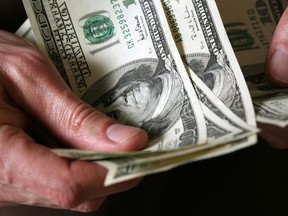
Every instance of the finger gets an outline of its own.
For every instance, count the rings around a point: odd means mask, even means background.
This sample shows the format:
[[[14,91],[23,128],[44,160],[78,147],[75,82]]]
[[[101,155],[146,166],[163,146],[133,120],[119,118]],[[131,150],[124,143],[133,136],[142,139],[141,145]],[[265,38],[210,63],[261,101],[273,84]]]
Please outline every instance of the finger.
[[[64,143],[75,148],[90,149],[101,151],[118,151],[137,150],[143,148],[147,142],[147,134],[143,131],[137,128],[120,125],[74,96],[65,84],[51,61],[42,55],[35,49],[30,46],[17,48],[12,45],[6,44],[0,44],[5,52],[0,53],[0,57],[4,63],[0,69],[4,72],[4,76],[2,75],[3,84],[7,90],[12,88],[14,90],[10,95],[17,103],[25,108],[27,112],[33,113],[34,117],[39,120],[54,134]]]
[[[0,35],[1,35],[0,39],[0,43],[4,43],[7,44],[7,43],[11,45],[23,46],[27,46],[27,41],[23,40],[22,40],[16,35],[14,35],[5,31],[0,29]]]
[[[102,205],[103,205],[104,202],[106,198],[98,198],[91,201],[88,201],[80,205],[73,209],[72,209],[73,211],[86,212],[92,212],[97,210]]]
[[[130,189],[137,184],[139,180],[130,181],[106,187],[102,186],[108,170],[94,163],[82,161],[72,161],[59,157],[47,148],[37,144],[20,129],[9,126],[0,126],[0,139],[3,143],[0,146],[0,181],[3,185],[7,185],[25,193],[28,193],[40,199],[36,200],[44,200],[50,205],[65,209],[74,209],[90,200],[100,199],[109,195]],[[16,197],[10,194],[10,201]],[[0,197],[0,200],[5,201],[5,197]],[[26,203],[30,201],[28,199]]]
[[[263,138],[270,144],[274,147],[278,149],[284,149],[288,148],[288,143],[287,138],[288,132],[288,128],[280,128],[276,126],[271,125],[262,123],[258,123],[259,128],[261,128],[261,131],[259,135]]]
[[[9,125],[13,125],[17,127],[23,128],[27,128],[30,123],[30,118],[21,110],[14,106],[16,105],[8,98],[1,85],[0,86],[0,125],[8,124]]]
[[[286,9],[279,22],[275,31],[268,53],[266,63],[266,75],[268,80],[273,84],[280,87],[288,87],[288,9]]]
[[[28,128],[28,127],[30,124],[29,117],[28,117],[20,110],[13,108],[15,107],[10,107],[5,104],[1,104],[1,101],[0,103],[0,125],[6,124],[21,128]]]

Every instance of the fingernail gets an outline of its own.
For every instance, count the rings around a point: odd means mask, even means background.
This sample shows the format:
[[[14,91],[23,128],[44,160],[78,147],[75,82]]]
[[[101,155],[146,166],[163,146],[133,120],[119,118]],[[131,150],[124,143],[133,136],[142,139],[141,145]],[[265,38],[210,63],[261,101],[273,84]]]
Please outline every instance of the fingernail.
[[[288,85],[288,49],[283,48],[279,48],[274,54],[270,62],[269,68],[270,72],[274,79],[275,79],[283,83],[284,84]]]
[[[117,143],[124,143],[124,142],[132,137],[133,137],[139,133],[140,133],[141,129],[140,128],[130,127],[132,126],[127,126],[119,124],[112,124],[107,130],[107,135],[109,139]]]

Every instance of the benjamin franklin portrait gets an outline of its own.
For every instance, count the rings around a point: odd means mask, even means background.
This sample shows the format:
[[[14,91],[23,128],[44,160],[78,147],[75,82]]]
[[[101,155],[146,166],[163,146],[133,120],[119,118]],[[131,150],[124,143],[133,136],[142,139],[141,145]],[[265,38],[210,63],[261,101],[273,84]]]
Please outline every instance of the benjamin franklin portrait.
[[[169,129],[179,118],[184,99],[184,94],[179,79],[176,79],[173,74],[164,67],[160,67],[150,62],[144,62],[132,64],[125,68],[120,69],[125,70],[117,80],[117,82],[96,100],[92,104],[94,107],[114,119],[125,124],[140,127],[148,133],[150,139],[154,138]]]

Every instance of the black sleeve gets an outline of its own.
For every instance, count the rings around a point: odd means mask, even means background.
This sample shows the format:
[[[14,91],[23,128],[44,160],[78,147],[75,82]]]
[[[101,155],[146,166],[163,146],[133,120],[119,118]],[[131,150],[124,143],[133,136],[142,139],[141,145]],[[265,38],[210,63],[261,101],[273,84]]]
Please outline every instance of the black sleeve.
[[[23,5],[22,1],[20,0],[1,0],[0,3],[0,29],[5,30],[12,32],[15,32],[27,18]]]

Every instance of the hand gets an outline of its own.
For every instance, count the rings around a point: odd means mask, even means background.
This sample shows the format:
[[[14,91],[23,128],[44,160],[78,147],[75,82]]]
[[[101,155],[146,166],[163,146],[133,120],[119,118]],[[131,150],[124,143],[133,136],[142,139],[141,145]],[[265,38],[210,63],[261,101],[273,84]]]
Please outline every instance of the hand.
[[[266,76],[269,81],[274,85],[278,87],[288,87],[288,10],[287,8],[278,24],[271,43],[268,53],[266,61]],[[277,148],[281,149],[288,148],[288,143],[287,139],[288,133],[288,128],[282,128],[271,125],[259,123],[258,126],[262,129],[260,135],[265,139],[272,145]]]
[[[75,97],[62,80],[52,63],[38,51],[21,39],[14,35],[0,30],[0,157],[0,201],[1,205],[10,204],[23,204],[83,211],[91,211],[97,209],[108,195],[129,189],[137,184],[140,180],[135,180],[107,187],[102,186],[107,171],[102,167],[94,163],[82,161],[72,161],[57,156],[46,147],[38,144],[25,132],[32,118],[40,122],[64,144],[73,148],[88,149],[99,151],[129,151],[142,149],[147,143],[147,134],[139,129],[121,125],[117,123]]]
[[[270,82],[276,86],[281,87],[288,87],[288,9],[286,9],[279,22],[275,31],[273,38],[271,42],[266,61],[266,74],[267,78]]]

